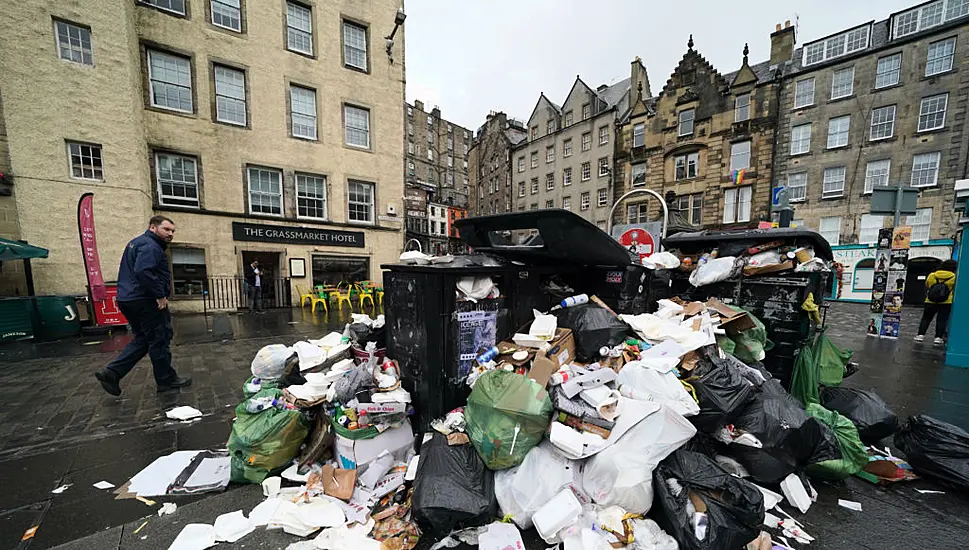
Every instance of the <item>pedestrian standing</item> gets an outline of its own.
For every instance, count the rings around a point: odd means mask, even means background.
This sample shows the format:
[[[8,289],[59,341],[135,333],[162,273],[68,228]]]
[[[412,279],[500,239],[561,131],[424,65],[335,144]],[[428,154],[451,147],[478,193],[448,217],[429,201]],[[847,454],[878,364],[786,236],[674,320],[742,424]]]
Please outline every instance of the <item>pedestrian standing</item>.
[[[956,278],[957,262],[953,260],[946,260],[940,265],[939,269],[929,274],[926,280],[926,298],[921,321],[915,341],[922,342],[932,320],[937,314],[936,323],[936,336],[934,340],[934,345],[943,345],[948,334],[948,324],[951,312]]]
[[[171,275],[168,259],[165,251],[175,232],[174,221],[164,216],[156,215],[150,218],[148,229],[141,235],[130,241],[124,251],[119,269],[117,287],[117,302],[119,308],[126,318],[134,337],[120,354],[95,376],[109,394],[116,396],[121,394],[120,381],[146,354],[150,357],[158,393],[191,385],[191,378],[179,377],[172,366],[171,345],[173,334],[171,316],[167,301],[171,287]]]
[[[248,290],[247,290],[249,302],[249,313],[262,312],[261,306],[260,308],[262,292],[261,284],[262,280],[262,270],[260,269],[258,260],[254,260],[244,271],[244,277]]]

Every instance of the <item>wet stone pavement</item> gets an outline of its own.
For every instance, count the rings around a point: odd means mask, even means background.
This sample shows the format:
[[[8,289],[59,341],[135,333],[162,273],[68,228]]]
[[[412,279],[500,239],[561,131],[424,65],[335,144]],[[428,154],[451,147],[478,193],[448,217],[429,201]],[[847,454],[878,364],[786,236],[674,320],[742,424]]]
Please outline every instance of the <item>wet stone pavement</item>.
[[[173,357],[180,374],[193,376],[193,386],[172,393],[156,395],[147,359],[122,382],[122,398],[108,397],[92,377],[128,341],[125,332],[77,341],[0,347],[0,488],[0,548],[166,548],[186,523],[212,522],[219,514],[241,509],[246,513],[262,499],[258,486],[233,486],[223,494],[157,498],[179,504],[178,512],[160,519],[155,510],[136,500],[115,500],[112,493],[91,486],[102,479],[119,486],[157,457],[177,450],[203,449],[224,445],[252,356],[263,345],[316,337],[343,326],[348,315],[313,315],[306,310],[280,310],[261,315],[229,315],[177,317]],[[880,488],[854,478],[839,484],[816,483],[820,497],[805,516],[795,515],[817,540],[808,548],[845,550],[868,549],[964,548],[969,540],[969,498],[925,480]],[[833,304],[827,315],[828,334],[839,346],[853,350],[862,370],[844,383],[848,386],[876,389],[902,418],[923,412],[969,429],[969,370],[944,367],[942,348],[912,342],[920,310],[903,310],[902,337],[896,342],[865,337],[867,314],[865,305]],[[233,545],[219,544],[219,548],[283,548],[299,539],[280,532],[260,529]],[[187,425],[165,419],[164,411],[178,405],[192,405],[206,414],[202,420]],[[527,548],[538,550],[548,546],[531,531],[524,534]],[[858,513],[836,505],[839,498],[861,502],[864,511]],[[35,538],[20,542],[25,529],[39,524]],[[921,487],[946,491],[945,495],[917,493]],[[68,482],[74,485],[56,496],[50,490]],[[148,517],[149,523],[137,535],[133,533]]]

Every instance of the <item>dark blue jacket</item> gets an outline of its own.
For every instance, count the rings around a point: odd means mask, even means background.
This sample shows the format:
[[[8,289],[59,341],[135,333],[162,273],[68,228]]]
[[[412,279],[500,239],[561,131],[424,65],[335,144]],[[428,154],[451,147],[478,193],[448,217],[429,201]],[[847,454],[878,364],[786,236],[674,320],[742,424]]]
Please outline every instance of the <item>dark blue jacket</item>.
[[[143,299],[155,299],[169,297],[171,285],[171,276],[168,259],[165,253],[167,242],[147,231],[129,242],[123,254],[119,270],[117,285],[118,292],[117,300],[122,302]]]

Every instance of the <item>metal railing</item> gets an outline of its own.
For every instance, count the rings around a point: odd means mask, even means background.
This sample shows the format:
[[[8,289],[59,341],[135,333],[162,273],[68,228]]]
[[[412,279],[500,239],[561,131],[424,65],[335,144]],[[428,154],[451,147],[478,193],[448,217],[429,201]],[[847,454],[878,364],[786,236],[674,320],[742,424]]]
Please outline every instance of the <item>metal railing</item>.
[[[203,291],[205,311],[214,310],[231,310],[248,309],[249,303],[248,286],[242,276],[225,276],[223,277],[209,277],[205,279],[205,287]],[[259,306],[263,309],[292,307],[292,292],[289,278],[261,278],[261,297]]]

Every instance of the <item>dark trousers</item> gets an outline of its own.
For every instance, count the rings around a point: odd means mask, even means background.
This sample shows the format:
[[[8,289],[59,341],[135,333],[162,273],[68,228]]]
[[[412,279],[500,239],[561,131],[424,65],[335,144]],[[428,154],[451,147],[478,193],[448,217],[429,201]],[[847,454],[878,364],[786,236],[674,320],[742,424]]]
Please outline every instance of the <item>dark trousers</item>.
[[[952,304],[947,304],[925,303],[922,316],[918,332],[919,335],[925,335],[933,318],[938,314],[936,321],[936,337],[941,338],[945,338],[948,331],[948,323],[952,307]]]
[[[251,313],[255,310],[261,310],[260,304],[261,300],[262,290],[260,286],[256,286],[250,285],[248,288],[249,310]]]
[[[167,386],[176,380],[177,375],[172,366],[171,345],[173,333],[170,309],[159,310],[154,299],[118,302],[119,308],[127,319],[134,337],[125,348],[107,367],[120,381],[147,354],[151,359],[155,381],[158,386]]]

